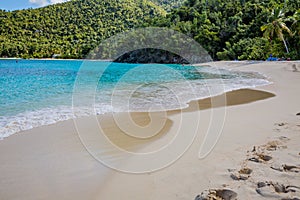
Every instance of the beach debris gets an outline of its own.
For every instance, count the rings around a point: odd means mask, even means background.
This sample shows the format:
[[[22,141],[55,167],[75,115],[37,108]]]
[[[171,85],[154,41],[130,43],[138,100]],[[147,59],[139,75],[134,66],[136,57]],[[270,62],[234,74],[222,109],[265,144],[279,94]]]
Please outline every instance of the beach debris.
[[[207,190],[203,192],[195,197],[195,200],[237,200],[237,193],[229,189],[209,189],[207,192]]]

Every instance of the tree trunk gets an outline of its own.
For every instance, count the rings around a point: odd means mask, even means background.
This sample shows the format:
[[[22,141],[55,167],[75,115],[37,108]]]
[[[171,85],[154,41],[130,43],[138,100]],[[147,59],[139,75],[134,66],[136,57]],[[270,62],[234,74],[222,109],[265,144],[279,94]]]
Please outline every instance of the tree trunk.
[[[286,52],[289,53],[289,51],[285,40],[283,39],[285,38],[282,39],[286,49]]]

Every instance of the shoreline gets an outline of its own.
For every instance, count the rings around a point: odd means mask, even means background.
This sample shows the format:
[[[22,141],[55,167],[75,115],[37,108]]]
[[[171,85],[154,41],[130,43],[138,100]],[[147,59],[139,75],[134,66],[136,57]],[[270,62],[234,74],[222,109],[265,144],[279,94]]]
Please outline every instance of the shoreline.
[[[193,99],[188,102],[186,106],[187,107],[173,109],[158,111],[153,111],[149,112],[145,111],[140,111],[118,112],[110,112],[93,115],[74,117],[69,117],[66,119],[62,119],[54,122],[48,123],[41,123],[40,125],[31,127],[32,128],[26,128],[13,133],[6,133],[0,137],[0,141],[11,136],[17,134],[15,135],[22,134],[22,132],[24,132],[29,131],[36,128],[45,127],[57,124],[58,123],[63,123],[68,121],[72,121],[83,118],[98,117],[100,117],[108,115],[115,115],[127,113],[139,113],[143,114],[148,113],[155,113],[160,112],[173,113],[184,112],[188,110],[194,109],[195,105],[198,101],[199,105],[199,109],[204,109],[213,108],[211,107],[207,107],[202,104],[209,105],[208,101],[213,98],[218,98],[218,97],[226,95],[227,96],[232,94],[233,93],[245,93],[242,91],[257,91],[259,92],[261,90],[256,90],[256,87],[252,87],[250,88],[242,88],[230,90],[223,93],[214,95],[210,97],[204,97],[197,99]],[[51,109],[49,108],[43,108],[42,110],[32,111],[27,111],[24,113],[37,113],[42,112],[40,111]],[[12,117],[17,118],[20,114],[23,115],[25,114],[21,113]],[[266,95],[262,95],[264,96],[268,96],[266,91]],[[270,93],[269,96],[270,96],[274,95]],[[266,85],[269,85],[273,83],[270,83]],[[264,87],[262,86],[256,86],[259,87]],[[260,98],[257,99],[260,100]],[[58,110],[57,107],[56,110]]]
[[[38,60],[45,61],[43,60],[48,61],[57,61],[55,60],[61,61],[65,61],[63,60],[68,61],[95,61],[108,62],[112,62],[112,60],[108,59],[102,59],[104,60],[98,59],[68,59],[52,58],[30,58],[26,59],[22,58],[0,58],[0,60]]]
[[[6,126],[2,128],[1,132],[0,141],[12,135],[22,133],[20,132],[31,130],[31,129],[40,127],[47,126],[57,123],[62,122],[69,120],[73,120],[78,117],[74,117],[74,112],[72,112],[72,106],[59,106],[55,108],[41,108],[40,110],[26,111],[10,117],[8,116],[3,116],[3,119],[6,119],[8,122]],[[192,98],[187,101],[185,106],[172,109],[162,110],[165,112],[176,110],[176,111],[181,110],[188,108],[193,101],[197,101],[217,96],[230,92],[238,90],[249,89],[253,89],[261,86],[271,84],[271,82],[267,82],[268,80],[266,79],[266,83],[257,83],[257,85],[247,86],[244,85],[236,88],[224,89],[224,91],[220,91],[216,93],[210,94],[210,96],[199,96]],[[49,120],[47,121],[42,120],[45,118],[44,113],[51,112],[53,111],[54,115],[47,119]],[[103,115],[111,113],[108,110],[108,112],[96,114],[99,115]],[[60,116],[59,111],[62,108],[64,115]],[[85,114],[81,114],[83,115],[77,116],[80,118],[88,116]],[[141,112],[143,113],[148,111],[128,111],[131,112]],[[205,64],[206,65],[213,66],[209,63]],[[266,75],[261,74],[263,78]],[[21,117],[21,123],[18,122]],[[202,63],[198,65],[203,66]],[[212,67],[220,68],[216,66]],[[55,113],[59,113],[56,116]],[[42,116],[40,118],[36,116]],[[13,129],[15,131],[9,131]],[[50,120],[52,122],[47,122]],[[14,119],[13,121],[10,119]],[[253,72],[256,73],[258,72]]]
[[[288,137],[289,141],[281,142],[288,147],[271,153],[274,161],[282,164],[297,165],[293,159],[287,156],[291,154],[298,158],[295,154],[299,143],[298,120],[296,114],[300,112],[299,101],[300,73],[293,68],[293,60],[287,63],[279,62],[266,62],[246,65],[239,62],[218,62],[213,64],[217,67],[227,65],[227,69],[235,69],[243,71],[257,71],[270,77],[273,84],[249,90],[234,91],[226,93],[227,101],[225,120],[221,135],[212,151],[204,159],[198,159],[199,147],[203,142],[211,121],[225,106],[217,102],[211,110],[211,103],[219,97],[209,98],[198,101],[192,101],[186,109],[167,112],[167,116],[161,115],[153,116],[153,119],[165,119],[165,124],[157,135],[147,140],[134,139],[125,135],[118,127],[113,118],[109,116],[97,116],[98,121],[111,141],[118,146],[128,151],[144,153],[160,148],[172,140],[179,130],[186,134],[193,130],[193,123],[197,116],[201,115],[195,140],[184,154],[173,164],[161,170],[138,175],[122,173],[108,168],[94,159],[82,145],[75,128],[73,120],[62,122],[47,126],[35,128],[9,137],[0,142],[0,160],[3,164],[0,169],[4,173],[0,174],[1,185],[0,190],[1,196],[6,199],[17,199],[25,196],[29,199],[121,199],[193,199],[202,192],[210,188],[227,188],[236,192],[239,199],[263,199],[266,198],[256,192],[257,181],[271,181],[286,184],[286,179],[290,180],[291,184],[298,185],[297,178],[300,174],[288,172],[267,171],[272,161],[260,164],[252,163],[246,165],[253,170],[248,181],[236,181],[231,178],[228,169],[239,170],[247,153],[255,146],[259,146],[282,136]],[[87,133],[93,132],[97,130],[92,123],[93,117],[80,118],[79,126]],[[149,124],[149,115],[144,113],[132,113],[134,120],[142,127]],[[280,196],[285,195],[298,196],[298,190],[294,193],[276,194],[270,186],[270,192]],[[108,152],[111,158],[117,158],[113,151]],[[277,153],[282,156],[276,158]],[[298,64],[295,69],[300,69]],[[125,164],[130,164],[130,160]]]
[[[207,63],[203,63],[197,64],[199,63],[189,64],[183,64],[181,65],[188,65],[197,66],[210,65],[216,63],[226,63],[232,65],[237,64],[241,65],[242,64],[250,64],[269,63],[293,63],[297,62],[296,63],[300,62],[300,60],[294,60],[286,61],[288,60],[276,61],[258,60],[232,60],[228,61],[212,61]],[[72,59],[54,58],[20,58],[16,57],[2,58],[0,56],[0,60],[62,60],[71,61],[75,60],[82,61],[86,60],[89,61],[98,61],[109,62],[113,62],[113,60],[111,59],[88,59],[84,58]],[[166,64],[164,63],[123,63],[126,64]],[[180,64],[182,63],[170,63],[173,64]]]

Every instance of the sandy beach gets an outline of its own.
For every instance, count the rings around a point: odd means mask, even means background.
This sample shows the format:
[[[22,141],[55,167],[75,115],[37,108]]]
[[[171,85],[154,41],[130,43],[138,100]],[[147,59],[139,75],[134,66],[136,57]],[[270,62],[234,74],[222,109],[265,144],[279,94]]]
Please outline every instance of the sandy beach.
[[[155,199],[169,200],[180,199],[189,200],[198,199],[300,199],[300,113],[300,62],[221,62],[207,63],[207,65],[235,70],[259,72],[267,76],[272,84],[262,87],[233,91],[213,98],[191,102],[188,108],[161,113],[131,113],[133,120],[144,133],[145,138],[136,138],[124,133],[119,127],[131,129],[122,119],[126,118],[126,113],[115,115],[103,115],[70,120],[51,125],[36,128],[13,135],[0,141],[0,199],[6,200],[15,199],[92,199],[111,200],[122,199],[126,200]],[[135,159],[135,155],[129,157],[126,152],[145,154],[154,152],[152,156]],[[109,146],[99,136],[99,127],[113,145]],[[118,148],[127,151],[121,154]],[[102,158],[106,161],[101,163],[98,158]],[[148,135],[155,131],[156,135]],[[106,150],[100,151],[103,146]]]

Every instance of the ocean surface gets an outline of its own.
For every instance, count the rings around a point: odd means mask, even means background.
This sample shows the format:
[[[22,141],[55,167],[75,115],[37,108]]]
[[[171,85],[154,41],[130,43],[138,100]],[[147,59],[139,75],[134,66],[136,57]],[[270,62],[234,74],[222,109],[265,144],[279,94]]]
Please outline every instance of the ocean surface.
[[[21,131],[44,125],[47,125],[77,117],[113,112],[136,111],[158,111],[185,108],[191,100],[200,99],[243,88],[251,88],[269,84],[268,80],[262,75],[257,73],[232,71],[210,67],[199,67],[176,65],[142,64],[124,64],[98,61],[76,60],[0,60],[0,139]]]

